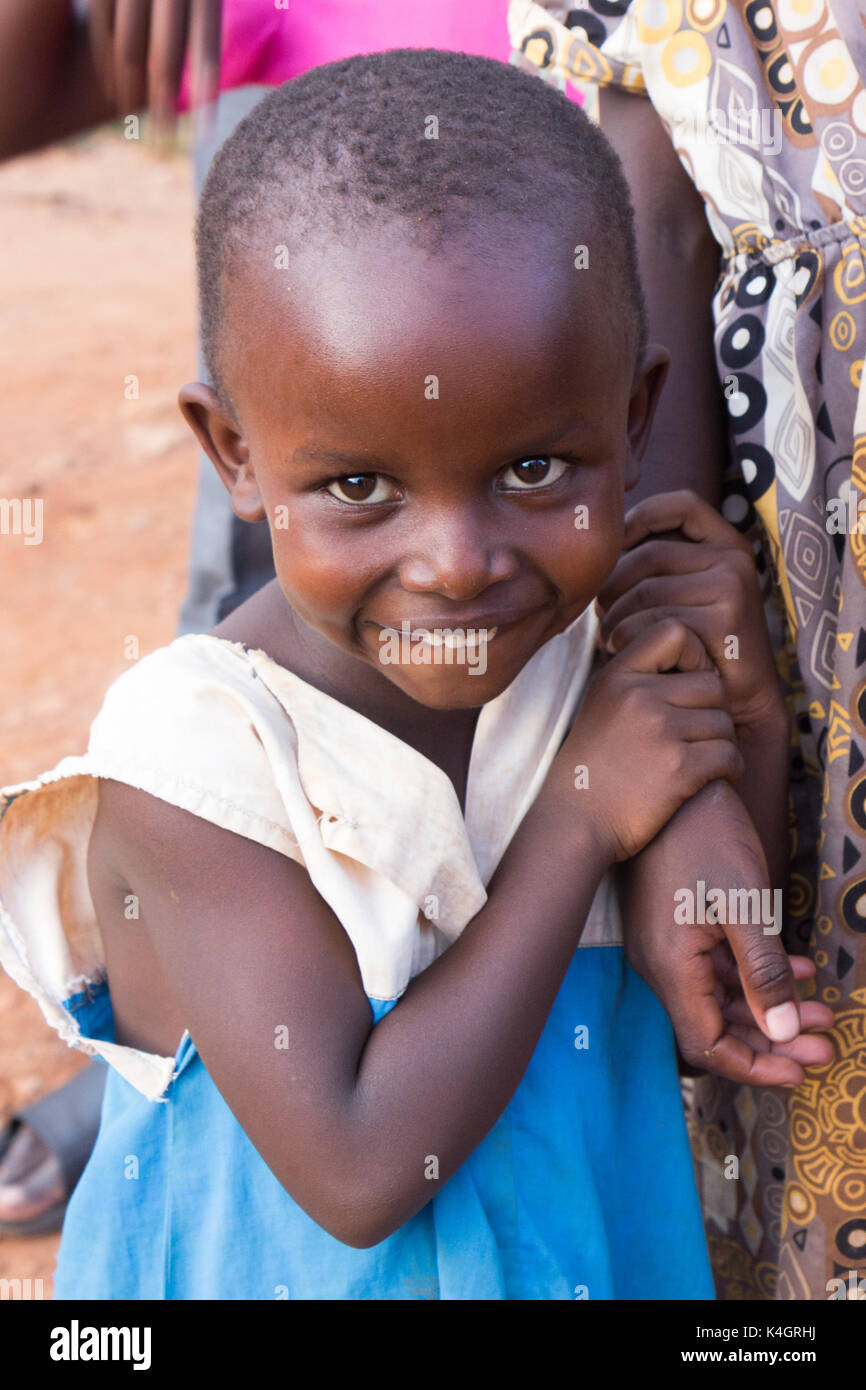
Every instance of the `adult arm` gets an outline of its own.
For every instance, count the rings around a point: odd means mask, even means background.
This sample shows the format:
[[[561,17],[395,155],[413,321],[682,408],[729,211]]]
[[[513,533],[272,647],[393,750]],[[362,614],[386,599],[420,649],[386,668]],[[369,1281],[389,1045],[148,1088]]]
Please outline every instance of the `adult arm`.
[[[74,16],[71,0],[5,0],[0,8],[0,159],[7,159],[39,148],[110,119],[115,113],[94,67],[86,24]]]
[[[719,268],[719,249],[707,222],[703,203],[674,150],[667,132],[648,99],[605,87],[600,92],[600,126],[621,160],[631,191],[640,268],[647,311],[650,341],[662,343],[672,354],[668,375],[656,412],[651,437],[641,466],[641,480],[628,499],[632,503],[658,492],[689,487],[717,507],[721,497],[721,479],[728,460],[724,402],[714,359],[711,299]]]

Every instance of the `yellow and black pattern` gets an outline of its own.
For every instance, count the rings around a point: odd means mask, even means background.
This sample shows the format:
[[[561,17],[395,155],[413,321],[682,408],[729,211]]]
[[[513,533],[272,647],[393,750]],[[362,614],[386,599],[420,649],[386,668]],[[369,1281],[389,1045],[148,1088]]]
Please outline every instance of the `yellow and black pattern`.
[[[590,0],[581,6],[513,0],[507,12],[515,61],[560,86],[570,82],[586,93],[589,114],[597,113],[596,88],[611,84],[651,101],[706,206],[708,222],[725,256],[713,303],[717,368],[726,390],[730,451],[724,510],[729,520],[755,541],[780,674],[793,714],[790,817],[792,869],[786,937],[789,948],[808,952],[818,967],[811,993],[835,1010],[834,1059],[794,1093],[740,1088],[708,1076],[690,1086],[689,1123],[718,1291],[721,1298],[828,1298],[828,1281],[853,1270],[866,1279],[866,382],[866,21],[855,4],[826,0]],[[740,1157],[740,1181],[724,1179],[724,1159],[731,1153]]]

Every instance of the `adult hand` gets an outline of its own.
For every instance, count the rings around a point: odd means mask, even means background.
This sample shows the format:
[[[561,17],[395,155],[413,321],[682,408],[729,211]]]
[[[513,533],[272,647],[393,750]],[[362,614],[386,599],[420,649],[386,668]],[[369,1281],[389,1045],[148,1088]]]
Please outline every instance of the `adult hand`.
[[[157,138],[165,138],[175,130],[177,98],[186,57],[190,58],[190,109],[213,103],[219,93],[222,0],[89,0],[88,29],[94,64],[107,94],[120,115],[148,108]]]
[[[825,1004],[798,999],[797,983],[814,977],[815,965],[806,957],[787,955],[777,933],[764,931],[764,923],[683,923],[676,920],[675,894],[703,879],[707,887],[725,891],[763,889],[769,880],[759,839],[738,796],[726,783],[707,786],[683,806],[642,853],[619,868],[618,886],[623,918],[627,959],[661,1000],[671,1018],[682,1057],[691,1065],[746,1084],[791,1087],[803,1083],[805,1066],[825,1065],[833,1056],[832,1042],[819,1034],[833,1025],[833,1014]]]

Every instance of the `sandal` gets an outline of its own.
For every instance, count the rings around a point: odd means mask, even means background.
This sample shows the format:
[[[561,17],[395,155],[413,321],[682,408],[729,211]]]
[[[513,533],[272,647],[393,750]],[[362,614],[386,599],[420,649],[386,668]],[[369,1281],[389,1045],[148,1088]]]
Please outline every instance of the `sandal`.
[[[105,1067],[95,1061],[64,1086],[17,1112],[0,1132],[0,1238],[52,1233],[60,1230],[68,1200],[89,1158],[98,1131],[105,1076]],[[40,1208],[22,1220],[11,1220],[2,1216],[2,1193],[7,1188],[26,1188],[28,1184],[34,1189],[34,1202]]]

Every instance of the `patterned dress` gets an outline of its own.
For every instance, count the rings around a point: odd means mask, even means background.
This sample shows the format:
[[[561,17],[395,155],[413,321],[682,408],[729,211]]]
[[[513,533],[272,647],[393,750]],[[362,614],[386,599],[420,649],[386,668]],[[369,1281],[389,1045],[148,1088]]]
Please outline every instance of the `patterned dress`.
[[[862,382],[866,334],[866,18],[851,0],[584,0],[584,7],[513,0],[507,13],[515,61],[559,84],[585,84],[597,118],[597,88],[613,84],[652,102],[697,190],[724,258],[713,301],[717,369],[727,402],[730,468],[723,511],[732,524],[754,537],[777,641],[779,671],[794,714],[790,808],[792,872],[785,938],[789,948],[808,952],[818,969],[809,993],[835,1010],[834,1058],[794,1092],[738,1088],[710,1076],[694,1083],[690,1127],[719,1297],[826,1299],[831,1278],[866,1277],[866,554],[866,382]],[[728,1154],[739,1156],[739,1181],[724,1178]]]

